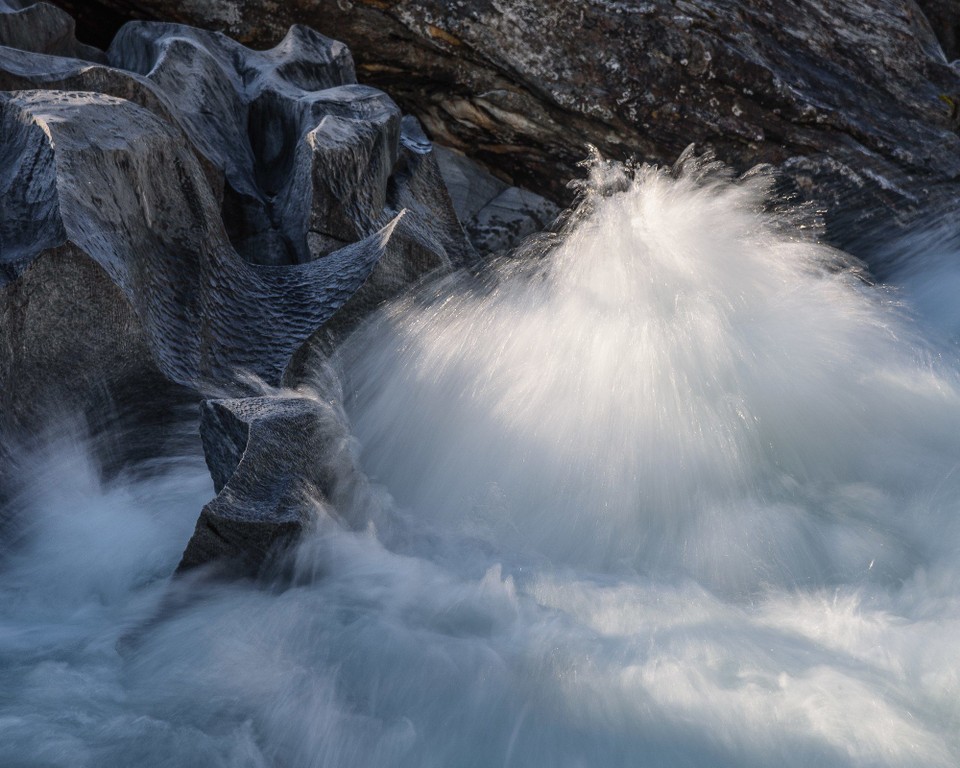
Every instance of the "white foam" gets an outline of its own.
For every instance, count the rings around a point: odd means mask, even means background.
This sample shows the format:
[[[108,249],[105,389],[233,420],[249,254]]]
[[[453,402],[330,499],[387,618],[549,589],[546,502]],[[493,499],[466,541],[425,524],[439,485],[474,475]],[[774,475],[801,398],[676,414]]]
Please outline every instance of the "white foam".
[[[481,520],[498,547],[533,549],[560,564],[688,574],[717,589],[741,593],[765,584],[832,583],[868,573],[901,579],[917,564],[915,521],[905,509],[951,473],[960,443],[957,373],[928,354],[884,292],[864,286],[843,255],[784,231],[762,210],[763,179],[736,184],[645,169],[621,194],[594,197],[560,244],[538,262],[502,265],[493,288],[483,291],[453,280],[423,309],[413,299],[395,306],[351,344],[347,366],[357,389],[351,405],[367,469],[403,503],[443,526]],[[947,510],[923,510],[926,516],[953,515],[953,496],[948,493]]]

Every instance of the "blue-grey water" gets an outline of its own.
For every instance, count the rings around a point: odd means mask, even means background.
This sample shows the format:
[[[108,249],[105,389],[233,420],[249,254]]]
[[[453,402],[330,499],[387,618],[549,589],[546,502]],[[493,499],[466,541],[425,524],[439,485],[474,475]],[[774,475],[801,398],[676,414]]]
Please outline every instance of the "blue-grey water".
[[[6,516],[25,521],[0,564],[0,766],[407,766],[420,768],[536,766],[956,766],[960,761],[960,368],[955,354],[955,302],[941,289],[952,262],[921,238],[891,287],[862,281],[852,261],[762,211],[764,179],[741,183],[643,169],[630,181],[617,167],[598,165],[588,202],[539,253],[501,264],[479,280],[455,274],[391,305],[348,341],[337,358],[360,463],[371,481],[342,513],[356,529],[323,519],[294,554],[293,585],[196,585],[168,580],[211,487],[201,456],[155,461],[152,470],[103,481],[81,438],[66,435],[37,455]]]

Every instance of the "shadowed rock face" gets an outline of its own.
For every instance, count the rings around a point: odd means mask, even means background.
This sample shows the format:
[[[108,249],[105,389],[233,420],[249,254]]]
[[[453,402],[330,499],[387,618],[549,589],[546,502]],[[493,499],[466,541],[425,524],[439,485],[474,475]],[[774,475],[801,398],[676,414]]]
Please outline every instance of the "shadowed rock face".
[[[950,61],[954,61],[960,58],[960,5],[954,0],[917,0],[917,5],[922,9],[939,41],[946,57]]]
[[[312,397],[266,397],[207,401],[202,404],[200,427],[206,458],[218,497],[205,506],[177,571],[182,573],[217,560],[221,571],[246,573],[257,572],[267,558],[295,540],[318,516],[337,515],[329,502],[335,502],[357,475],[348,447],[347,422],[337,399],[330,402]]]
[[[456,211],[472,243],[483,253],[500,251],[512,247],[527,236],[545,230],[554,222],[560,213],[559,208],[547,199],[528,190],[510,186],[483,170],[462,154],[438,145],[436,152],[442,175]]]
[[[839,244],[855,243],[858,230],[893,219],[900,220],[955,195],[960,163],[956,113],[940,96],[960,95],[960,76],[947,62],[927,19],[912,0],[814,0],[789,4],[778,0],[653,0],[649,2],[526,0],[504,3],[489,0],[415,0],[411,2],[292,0],[267,7],[253,0],[95,0],[100,5],[125,14],[149,14],[223,30],[253,45],[272,44],[294,19],[335,34],[352,48],[362,79],[389,92],[405,108],[418,116],[435,139],[480,159],[506,179],[561,200],[589,141],[607,155],[671,163],[690,141],[742,171],[760,161],[778,165],[791,189],[829,208],[832,239]],[[923,1],[939,32],[951,28],[954,3]],[[59,0],[67,8],[78,0]]]
[[[105,53],[76,43],[70,17],[48,4],[21,6],[0,0],[0,430],[5,442],[23,440],[63,416],[79,413],[91,422],[114,410],[164,419],[165,404],[212,396],[236,398],[204,406],[204,441],[209,456],[229,455],[236,431],[213,429],[210,414],[235,414],[250,441],[236,478],[211,459],[220,494],[206,509],[184,562],[191,565],[223,556],[256,567],[272,543],[299,529],[333,491],[337,483],[308,464],[301,451],[309,443],[317,457],[346,432],[343,422],[320,412],[335,405],[244,397],[267,386],[290,384],[369,309],[429,272],[460,266],[475,259],[443,185],[432,147],[417,124],[380,91],[356,84],[351,54],[342,44],[297,26],[271,51],[252,51],[222,35],[172,24],[140,23],[125,26]]]
[[[103,52],[91,46],[79,43],[75,36],[75,22],[71,16],[53,5],[45,3],[34,3],[29,0],[0,0],[0,40],[5,41],[4,45],[31,52],[76,58],[101,63],[106,60]]]

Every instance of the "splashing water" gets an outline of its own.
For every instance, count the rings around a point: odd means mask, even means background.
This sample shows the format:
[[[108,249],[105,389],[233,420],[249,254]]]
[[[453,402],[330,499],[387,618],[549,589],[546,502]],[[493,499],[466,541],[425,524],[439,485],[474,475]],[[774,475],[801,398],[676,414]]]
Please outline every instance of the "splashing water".
[[[956,373],[928,355],[882,292],[865,287],[838,252],[782,234],[761,211],[764,178],[733,185],[711,175],[674,177],[645,168],[625,191],[606,198],[595,194],[552,252],[542,260],[503,266],[494,287],[470,293],[454,280],[421,309],[413,299],[395,306],[347,349],[358,392],[352,406],[367,469],[403,503],[440,523],[470,521],[487,529],[497,549],[532,548],[554,564],[691,576],[712,589],[737,594],[765,585],[787,586],[840,584],[868,573],[902,580],[931,553],[915,532],[952,524],[953,497],[927,498],[956,466],[960,414]],[[627,185],[622,170],[606,168],[605,187]]]
[[[352,533],[324,520],[294,555],[302,578],[281,592],[242,585],[172,585],[166,580],[211,489],[197,460],[176,463],[169,470],[104,486],[73,448],[37,465],[33,484],[13,505],[32,525],[0,568],[0,765],[355,766],[955,766],[960,760],[960,472],[959,367],[924,342],[891,294],[862,282],[847,258],[795,234],[763,210],[764,178],[732,183],[695,164],[679,175],[598,165],[585,202],[541,254],[501,264],[482,280],[457,275],[387,308],[343,347],[340,361],[362,465],[382,490],[374,528]],[[121,655],[116,642],[136,629],[136,641]]]

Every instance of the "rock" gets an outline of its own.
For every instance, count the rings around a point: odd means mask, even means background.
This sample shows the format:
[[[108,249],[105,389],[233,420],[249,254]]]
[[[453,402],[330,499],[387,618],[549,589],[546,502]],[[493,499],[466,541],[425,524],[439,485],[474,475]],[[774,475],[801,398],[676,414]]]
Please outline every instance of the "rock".
[[[461,153],[439,146],[435,150],[446,187],[450,193],[454,207],[474,247],[481,253],[487,254],[508,251],[516,247],[526,238],[549,227],[560,214],[560,209],[547,199],[528,190],[510,186],[494,177]]]
[[[439,145],[435,150],[439,166],[456,212],[461,221],[466,223],[474,219],[487,204],[509,187],[507,183],[495,177],[478,164],[462,153]]]
[[[337,397],[327,401],[314,397],[267,396],[254,398],[205,401],[201,407],[200,429],[206,458],[218,494],[202,511],[195,530],[178,567],[179,574],[213,562],[221,572],[256,574],[269,559],[297,540],[303,531],[323,516],[338,516],[332,502],[348,491],[357,474],[349,449],[347,422]]]
[[[36,53],[75,58],[99,63],[106,61],[103,52],[93,47],[79,43],[75,36],[75,23],[71,16],[55,6],[44,2],[32,4],[23,0],[0,0],[0,42],[5,46]]]
[[[140,23],[125,26],[104,53],[75,43],[69,18],[51,6],[13,7],[11,0],[0,1],[0,445],[8,447],[77,412],[89,420],[116,409],[162,421],[186,400],[211,399],[203,406],[202,437],[219,495],[204,509],[181,570],[222,558],[243,572],[254,572],[275,545],[287,541],[356,482],[337,398],[248,397],[284,383],[294,386],[321,362],[323,351],[380,302],[433,271],[451,269],[476,259],[444,187],[431,145],[416,122],[380,91],[356,84],[350,52],[341,44],[297,25],[271,50],[253,51],[222,35],[172,24]],[[0,475],[0,499],[7,493],[8,471]]]
[[[478,248],[486,252],[506,251],[521,243],[524,239],[547,228],[557,217],[560,212],[556,205],[535,193],[516,187],[509,187],[488,203],[467,226],[468,235]]]
[[[913,0],[819,0],[801,5],[765,0],[745,4],[726,0],[570,3],[563,0],[473,0],[413,0],[409,2],[293,0],[269,8],[249,0],[138,0],[95,0],[119,13],[148,13],[223,30],[251,44],[275,41],[290,22],[297,19],[335,34],[352,48],[362,79],[389,92],[403,108],[418,116],[435,140],[467,153],[509,181],[557,200],[570,199],[564,186],[591,142],[609,157],[671,163],[691,141],[741,172],[758,163],[770,163],[782,170],[786,188],[826,209],[832,242],[856,245],[863,231],[903,221],[954,199],[960,169],[960,140],[953,96],[960,94],[960,74],[947,64],[928,23]],[[924,3],[935,19],[943,3]],[[60,0],[66,8],[78,0]]]
[[[302,263],[324,256],[343,245],[365,237],[385,226],[401,209],[405,175],[401,168],[401,112],[384,93],[356,84],[351,56],[343,45],[295,24],[276,48],[262,52],[250,50],[221,35],[169,24],[131,24],[122,29],[107,51],[111,63],[139,73],[166,93],[179,94],[173,109],[194,145],[225,175],[224,220],[234,245],[247,260],[258,263]],[[449,227],[439,242],[420,243],[421,249],[409,256],[421,262],[411,268],[419,275],[428,269],[461,264],[473,257],[453,217],[438,209],[446,200],[434,198],[430,217],[414,209],[397,234],[396,252],[410,250],[406,242],[417,228],[433,227],[438,216]]]
[[[380,256],[392,226],[315,261],[291,267],[255,267],[236,256],[219,221],[216,202],[194,156],[180,143],[178,135],[147,111],[133,103],[98,94],[61,92],[21,92],[0,97],[0,121],[5,147],[20,173],[8,188],[4,201],[5,244],[3,260],[7,272],[17,276],[34,258],[65,243],[97,264],[117,287],[134,312],[159,369],[169,380],[201,390],[232,385],[240,374],[251,374],[277,383],[292,353],[362,285]],[[74,290],[87,292],[81,283]]]
[[[952,61],[960,59],[960,5],[954,0],[917,0],[917,4],[924,13],[930,23],[932,29],[940,43],[947,60]]]
[[[161,399],[168,391],[169,381],[161,374],[151,353],[141,323],[126,298],[102,267],[71,243],[49,249],[32,261],[17,280],[0,287],[0,424],[7,435],[30,435],[46,422],[77,413],[86,414],[88,421],[108,416],[122,406],[124,392],[146,402]]]
[[[2,421],[24,427],[44,409],[36,395],[80,368],[86,378],[131,378],[135,369],[200,392],[244,392],[248,375],[277,385],[295,352],[358,293],[336,322],[345,333],[370,307],[431,270],[459,265],[474,257],[438,179],[429,142],[422,141],[413,161],[405,135],[418,131],[383,93],[355,84],[352,61],[345,46],[296,26],[274,50],[254,52],[223,36],[168,24],[133,24],[115,38],[103,64],[0,47],[0,87],[18,92],[0,95],[0,284],[4,283],[2,339],[13,352],[4,362],[2,388],[7,406]],[[95,314],[67,326],[37,319],[54,295],[91,295],[91,306],[110,307],[98,329]],[[51,14],[0,13],[0,22],[12,16],[42,41],[50,18],[62,19],[62,11]],[[64,350],[43,360],[21,347],[28,324],[35,349]],[[52,277],[46,265],[23,277],[39,258],[72,265]],[[80,407],[91,399],[83,386],[61,404]],[[0,43],[18,43],[6,24]],[[109,366],[92,365],[98,357],[115,361]]]

